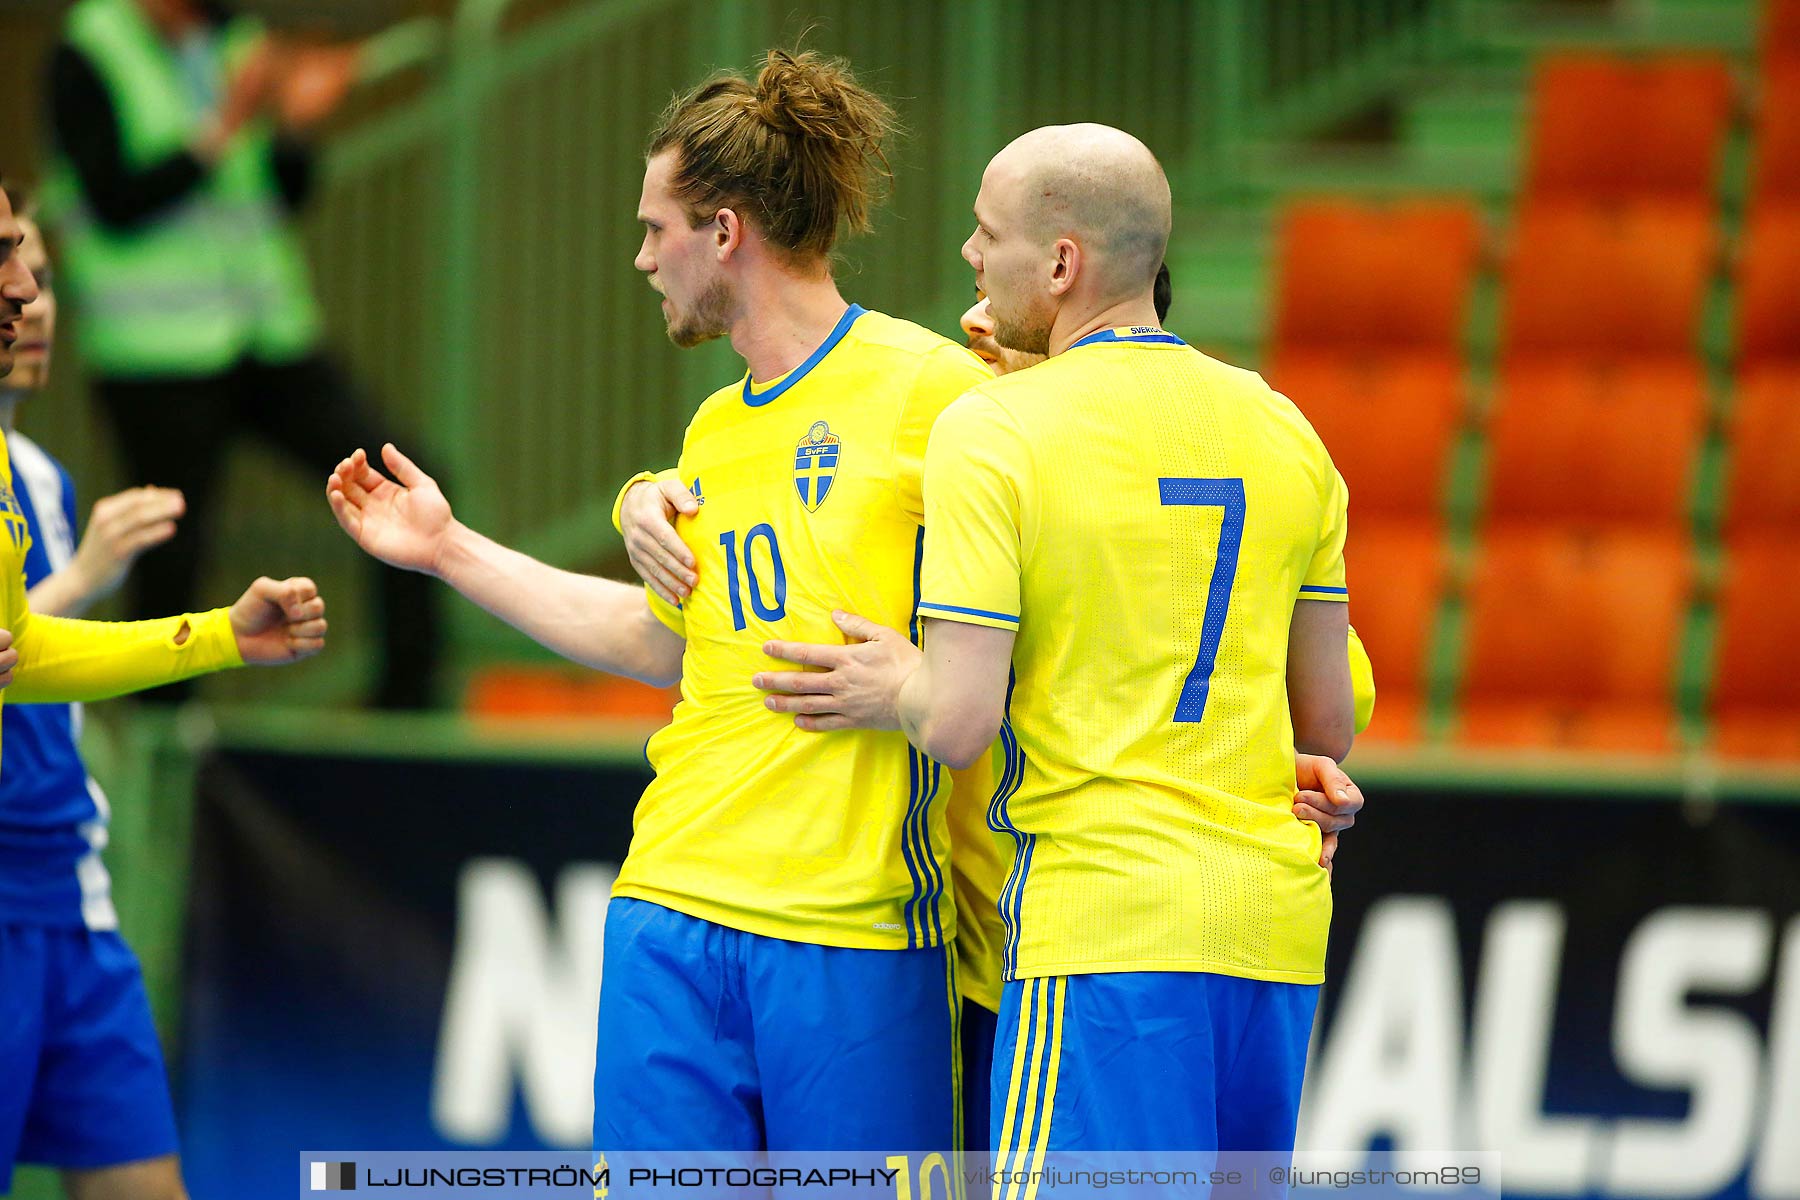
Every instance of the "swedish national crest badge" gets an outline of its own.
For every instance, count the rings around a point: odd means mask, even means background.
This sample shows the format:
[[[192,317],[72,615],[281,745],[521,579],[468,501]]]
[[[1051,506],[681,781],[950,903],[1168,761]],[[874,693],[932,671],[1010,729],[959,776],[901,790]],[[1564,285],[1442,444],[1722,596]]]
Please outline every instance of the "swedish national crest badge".
[[[7,534],[17,549],[25,549],[29,539],[28,525],[23,510],[11,489],[0,484],[0,521],[4,522]]]
[[[816,421],[797,445],[795,457],[795,485],[802,503],[809,512],[816,511],[830,492],[838,467],[841,450],[841,439],[830,431],[826,421]]]

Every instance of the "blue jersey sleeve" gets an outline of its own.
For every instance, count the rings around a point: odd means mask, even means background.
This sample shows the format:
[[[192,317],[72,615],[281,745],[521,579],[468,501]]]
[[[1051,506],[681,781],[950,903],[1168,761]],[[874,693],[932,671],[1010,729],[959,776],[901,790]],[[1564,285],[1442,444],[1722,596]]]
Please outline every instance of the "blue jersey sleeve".
[[[78,516],[76,487],[72,476],[64,465],[58,460],[54,460],[61,477],[63,505],[71,533],[77,546],[84,531]]]

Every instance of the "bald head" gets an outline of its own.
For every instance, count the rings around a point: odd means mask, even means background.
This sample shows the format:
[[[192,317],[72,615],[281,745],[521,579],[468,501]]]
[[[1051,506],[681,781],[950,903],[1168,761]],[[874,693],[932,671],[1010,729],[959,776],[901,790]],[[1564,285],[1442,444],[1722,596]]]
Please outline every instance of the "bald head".
[[[1093,281],[1109,294],[1122,295],[1149,288],[1165,256],[1171,225],[1171,194],[1166,175],[1153,154],[1140,140],[1121,130],[1097,123],[1041,127],[1014,140],[991,161],[986,182],[993,186],[997,200],[1048,242],[1065,237],[1080,243],[1088,260],[1085,269],[1098,275]]]
[[[1144,143],[1118,129],[1092,124],[1039,128],[1016,139],[990,161],[975,202],[976,230],[963,247],[963,256],[976,271],[977,285],[986,293],[1000,347],[1036,354],[1056,354],[1097,322],[1134,325],[1154,323],[1153,286],[1165,255],[1171,224],[1171,193],[1163,170]]]

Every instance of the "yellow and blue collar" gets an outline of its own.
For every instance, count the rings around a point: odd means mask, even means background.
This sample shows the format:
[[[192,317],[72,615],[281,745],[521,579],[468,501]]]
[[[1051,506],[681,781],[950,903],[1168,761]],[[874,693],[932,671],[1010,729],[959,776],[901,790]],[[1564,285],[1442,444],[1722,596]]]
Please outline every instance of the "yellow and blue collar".
[[[868,310],[852,302],[823,342],[798,366],[761,390],[757,390],[749,373],[744,374],[742,399],[748,406],[757,407],[770,403],[796,384],[833,350],[847,333],[856,320]]]
[[[1070,350],[1090,344],[1111,343],[1166,344],[1185,345],[1185,341],[1157,326],[1124,326],[1097,331],[1085,336],[1069,346]]]

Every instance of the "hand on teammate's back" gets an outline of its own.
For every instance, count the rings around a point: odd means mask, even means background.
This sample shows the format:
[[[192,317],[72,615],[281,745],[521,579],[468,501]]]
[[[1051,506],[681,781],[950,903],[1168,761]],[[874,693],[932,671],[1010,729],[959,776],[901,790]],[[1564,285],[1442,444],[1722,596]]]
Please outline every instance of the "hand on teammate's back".
[[[0,629],[0,689],[8,686],[13,680],[13,671],[18,661],[18,652],[12,646],[12,635],[10,630]]]
[[[276,580],[260,576],[230,609],[230,622],[242,659],[248,665],[282,665],[311,657],[323,650],[326,632],[325,603],[312,579],[301,577]]]
[[[1330,874],[1338,844],[1340,832],[1353,826],[1358,813],[1364,805],[1364,797],[1352,779],[1329,757],[1319,755],[1295,754],[1297,793],[1292,809],[1296,818],[1316,824],[1322,832],[1319,865]]]
[[[147,486],[128,489],[97,501],[68,570],[74,571],[83,601],[105,597],[116,590],[135,561],[145,551],[170,540],[176,532],[176,521],[185,514],[185,499],[179,490]]]
[[[628,490],[620,510],[620,524],[628,557],[635,572],[658,596],[671,605],[679,605],[697,583],[694,555],[674,528],[676,515],[693,515],[699,511],[699,501],[677,480],[644,480]]]
[[[390,480],[370,463],[364,450],[360,448],[340,463],[327,482],[327,499],[339,524],[365,552],[394,567],[436,575],[442,548],[455,523],[449,504],[435,481],[390,443],[383,446],[383,459],[396,480]]]

